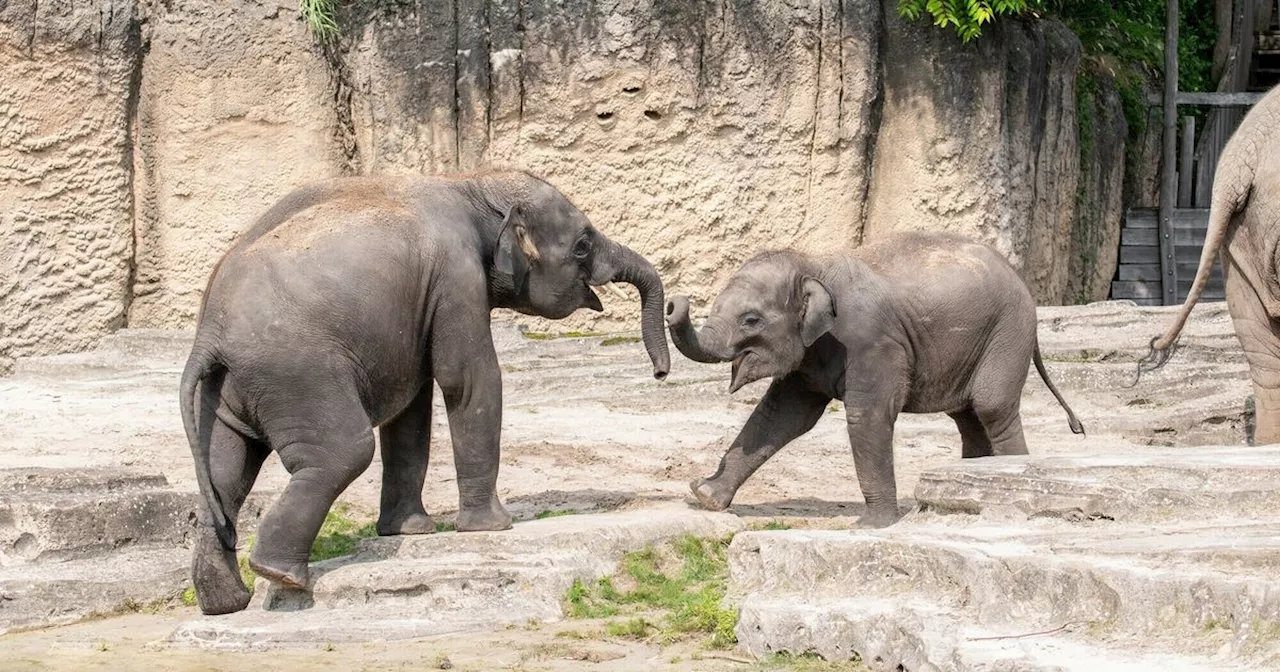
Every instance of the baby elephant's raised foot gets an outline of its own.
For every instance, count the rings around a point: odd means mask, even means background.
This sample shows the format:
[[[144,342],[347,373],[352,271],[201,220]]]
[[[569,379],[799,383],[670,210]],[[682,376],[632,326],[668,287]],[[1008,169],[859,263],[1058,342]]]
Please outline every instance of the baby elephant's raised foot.
[[[486,506],[464,508],[458,512],[456,528],[458,532],[487,531],[500,531],[510,529],[512,525],[512,517],[495,495]]]
[[[377,534],[381,536],[410,535],[431,534],[437,531],[436,522],[426,513],[414,513],[397,519],[379,519],[376,525]]]
[[[706,479],[696,479],[690,483],[691,492],[703,508],[713,511],[722,511],[728,508],[732,501],[733,493],[726,495],[715,487],[714,483]]]

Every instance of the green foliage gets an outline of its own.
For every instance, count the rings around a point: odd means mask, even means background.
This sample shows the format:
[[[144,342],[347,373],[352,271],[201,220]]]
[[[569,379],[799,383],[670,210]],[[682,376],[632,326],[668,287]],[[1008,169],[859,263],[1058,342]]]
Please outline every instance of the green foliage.
[[[436,521],[436,531],[439,532],[456,531],[456,524],[452,522],[446,522]]]
[[[546,510],[539,512],[534,515],[534,520],[540,520],[550,518],[572,515],[579,513],[576,509],[565,509],[563,510]]]
[[[320,41],[326,42],[336,37],[339,31],[336,15],[337,0],[299,0],[299,12],[309,31]]]
[[[1030,10],[1035,10],[1041,6],[1041,0],[899,0],[897,9],[900,15],[911,21],[919,20],[925,13],[929,15],[934,25],[943,28],[952,27],[963,42],[967,43],[982,34],[982,24],[990,23],[996,16],[1017,15]]]
[[[623,344],[631,344],[640,342],[642,338],[633,336],[615,336],[604,339],[601,343],[602,346],[611,346]]]
[[[737,609],[721,607],[727,586],[727,568],[726,549],[731,538],[709,540],[687,535],[662,549],[649,548],[627,554],[622,560],[618,581],[625,581],[628,588],[620,590],[612,577],[605,577],[590,585],[576,580],[565,597],[566,611],[573,618],[607,618],[620,615],[630,616],[628,620],[607,625],[610,635],[648,638],[654,630],[665,640],[674,641],[694,634],[709,635],[707,645],[722,649],[737,643],[734,631],[738,616]],[[646,620],[643,614],[661,614],[657,621]]]
[[[193,607],[198,605],[196,592],[194,586],[189,586],[184,589],[180,596],[181,604],[188,607]]]
[[[350,507],[344,503],[337,503],[328,512],[311,550],[309,560],[313,562],[351,554],[355,552],[359,539],[377,536],[374,523],[361,523],[349,517]]]

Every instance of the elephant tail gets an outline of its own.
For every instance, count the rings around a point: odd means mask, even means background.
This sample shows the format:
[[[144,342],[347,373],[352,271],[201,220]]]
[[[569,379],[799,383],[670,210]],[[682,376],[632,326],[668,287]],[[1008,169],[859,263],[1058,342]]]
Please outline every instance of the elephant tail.
[[[201,385],[202,381],[210,380],[220,364],[216,353],[198,338],[181,377],[180,388],[180,404],[182,420],[194,461],[197,484],[209,511],[214,529],[221,544],[226,550],[233,550],[235,545],[235,535],[232,523],[229,519],[217,493],[213,487],[210,445],[214,415],[220,393],[220,385]],[[196,411],[197,404],[201,411],[197,420]]]
[[[1214,264],[1225,239],[1231,221],[1240,205],[1248,200],[1249,188],[1241,193],[1224,185],[1223,189],[1216,189],[1212,196],[1208,226],[1196,274],[1187,296],[1173,324],[1161,335],[1151,339],[1148,353],[1138,364],[1137,376],[1129,387],[1136,385],[1144,372],[1155,371],[1165,365],[1174,354],[1176,341],[1194,306],[1201,296],[1206,286]]]
[[[1036,369],[1041,378],[1061,406],[1066,410],[1071,431],[1075,434],[1086,435],[1083,426],[1065,400],[1060,392],[1049,378],[1048,374],[1043,362],[1038,342],[1034,345],[1033,354],[1033,361]]]

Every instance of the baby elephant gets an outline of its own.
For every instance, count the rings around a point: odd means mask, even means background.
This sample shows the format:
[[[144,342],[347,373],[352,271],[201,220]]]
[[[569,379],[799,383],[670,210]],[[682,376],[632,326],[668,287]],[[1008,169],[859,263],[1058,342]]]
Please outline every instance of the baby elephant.
[[[667,324],[674,343],[688,358],[705,363],[732,361],[731,394],[747,384],[768,377],[775,379],[711,477],[690,483],[700,504],[712,510],[727,509],[741,484],[783,446],[813,427],[832,398],[843,400],[856,473],[868,508],[858,527],[884,527],[899,519],[893,463],[893,430],[898,413],[946,412],[957,424],[962,438],[962,457],[1028,454],[1018,409],[1030,361],[1065,411],[1074,434],[1085,430],[1046,374],[1037,343],[1035,303],[1025,283],[1002,255],[985,245],[950,234],[909,233],[896,235],[839,256],[816,257],[788,251],[762,252],[746,262],[715,301],[709,317],[699,332],[690,324],[688,298],[675,296],[667,305]]]

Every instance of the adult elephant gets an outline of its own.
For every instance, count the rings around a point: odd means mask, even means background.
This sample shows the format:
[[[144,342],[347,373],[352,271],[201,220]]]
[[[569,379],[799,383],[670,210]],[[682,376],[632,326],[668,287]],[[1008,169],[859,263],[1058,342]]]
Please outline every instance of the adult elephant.
[[[893,235],[844,255],[817,257],[786,251],[762,252],[746,262],[718,296],[700,332],[691,325],[687,298],[675,296],[668,306],[668,326],[673,342],[684,355],[698,362],[732,362],[731,394],[750,382],[773,377],[773,381],[711,477],[691,482],[692,493],[706,509],[727,509],[740,486],[777,451],[815,425],[832,399],[843,400],[856,474],[868,508],[858,526],[879,528],[899,519],[894,469],[893,434],[898,413],[948,413],[961,434],[963,458],[1028,453],[1020,416],[1021,394],[1031,362],[1065,411],[1073,432],[1085,431],[1047,375],[1037,345],[1035,303],[1025,283],[1003,256],[988,246],[950,234],[905,233]]]
[[[1275,87],[1251,108],[1225,146],[1215,172],[1207,233],[1195,279],[1176,319],[1164,334],[1151,340],[1151,351],[1139,371],[1158,370],[1172,355],[1175,342],[1207,282],[1216,257],[1221,254],[1226,300],[1236,334],[1248,361],[1255,397],[1255,444],[1280,443],[1280,246],[1280,87]]]
[[[601,235],[563,194],[543,180],[523,172],[494,172],[455,178],[395,177],[338,178],[298,189],[267,211],[215,266],[204,295],[193,348],[181,380],[181,411],[204,501],[193,559],[193,578],[200,607],[205,614],[227,613],[245,608],[250,596],[237,571],[235,522],[268,451],[275,451],[290,474],[287,486],[261,522],[248,565],[260,575],[285,586],[306,587],[310,548],[333,501],[371,462],[378,430],[383,462],[379,534],[423,534],[436,530],[421,501],[430,438],[433,380],[443,392],[453,444],[459,494],[458,531],[509,529],[512,519],[496,495],[503,385],[490,330],[490,310],[500,307],[560,319],[580,308],[603,309],[591,286],[616,281],[634,284],[641,294],[643,336],[657,379],[666,376],[670,364],[663,327],[663,289],[657,273],[643,257]]]

